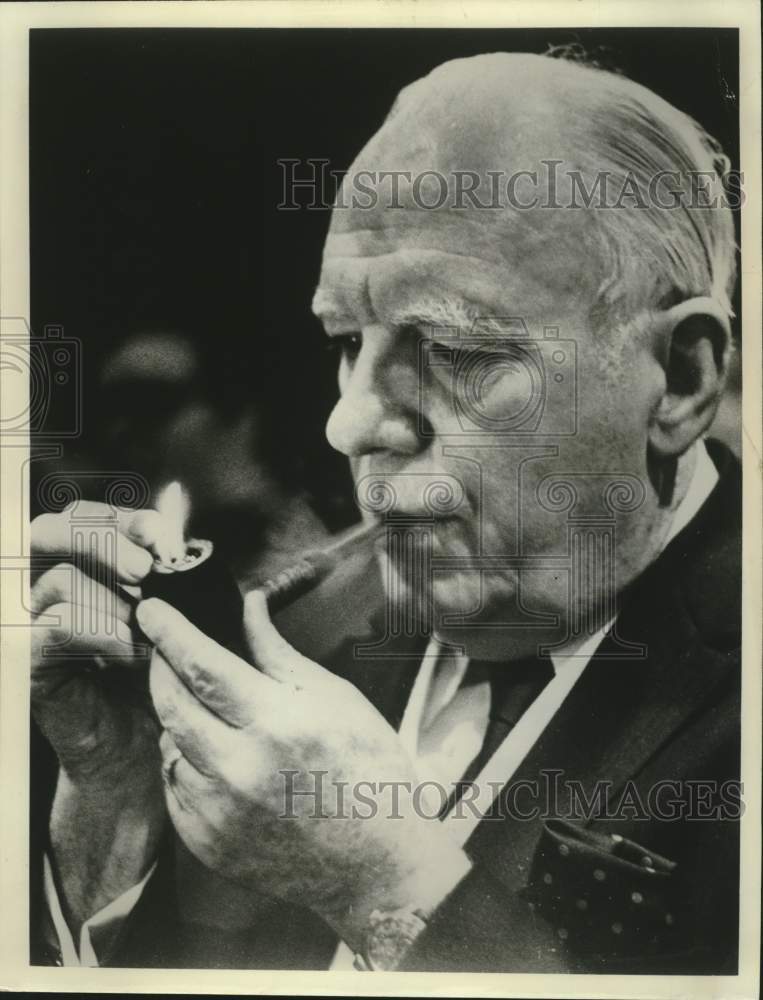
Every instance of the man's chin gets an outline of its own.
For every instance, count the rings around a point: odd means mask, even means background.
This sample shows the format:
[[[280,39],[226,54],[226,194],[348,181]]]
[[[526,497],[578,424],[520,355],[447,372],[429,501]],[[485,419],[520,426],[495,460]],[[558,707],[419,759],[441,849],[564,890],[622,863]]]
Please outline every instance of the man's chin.
[[[515,603],[518,587],[516,579],[505,575],[491,579],[485,575],[481,581],[479,574],[448,571],[433,573],[431,580],[418,584],[385,566],[385,591],[388,599],[409,616],[423,621],[438,622],[444,619],[472,619],[479,621],[501,617],[502,611]]]
[[[395,604],[398,615],[427,632],[433,632],[442,642],[462,648],[467,655],[483,659],[513,659],[537,654],[543,645],[554,646],[564,640],[562,617],[557,613],[528,611],[519,597],[520,589],[518,577],[514,574],[483,574],[482,582],[477,573],[437,572],[427,588],[416,588],[396,572],[387,575],[387,599]]]

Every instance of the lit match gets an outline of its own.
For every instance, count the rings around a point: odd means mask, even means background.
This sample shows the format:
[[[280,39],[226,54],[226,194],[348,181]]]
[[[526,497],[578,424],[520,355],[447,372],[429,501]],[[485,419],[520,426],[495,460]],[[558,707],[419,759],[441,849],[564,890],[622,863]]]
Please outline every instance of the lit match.
[[[162,519],[163,529],[154,546],[156,559],[167,566],[182,561],[186,553],[186,530],[190,509],[189,496],[179,482],[173,481],[168,484],[157,497],[156,508]]]

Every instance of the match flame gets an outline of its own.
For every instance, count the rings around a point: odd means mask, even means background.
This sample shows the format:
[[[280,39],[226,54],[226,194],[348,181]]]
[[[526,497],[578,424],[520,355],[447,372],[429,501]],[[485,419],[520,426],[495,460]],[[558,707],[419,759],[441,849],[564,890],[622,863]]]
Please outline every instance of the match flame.
[[[182,560],[185,555],[186,528],[190,512],[190,500],[187,492],[179,482],[173,480],[162,490],[157,498],[156,507],[161,517],[163,524],[162,532],[155,545],[157,557],[165,564]]]

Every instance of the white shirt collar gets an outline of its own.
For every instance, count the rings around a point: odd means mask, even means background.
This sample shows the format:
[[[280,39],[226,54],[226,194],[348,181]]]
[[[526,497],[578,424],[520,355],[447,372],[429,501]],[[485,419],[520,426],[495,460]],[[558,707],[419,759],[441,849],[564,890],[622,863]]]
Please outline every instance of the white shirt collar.
[[[718,481],[719,475],[716,467],[709,455],[704,441],[700,440],[694,446],[696,454],[694,471],[686,493],[675,512],[663,545],[663,550],[692,519],[696,515],[707,499]]]

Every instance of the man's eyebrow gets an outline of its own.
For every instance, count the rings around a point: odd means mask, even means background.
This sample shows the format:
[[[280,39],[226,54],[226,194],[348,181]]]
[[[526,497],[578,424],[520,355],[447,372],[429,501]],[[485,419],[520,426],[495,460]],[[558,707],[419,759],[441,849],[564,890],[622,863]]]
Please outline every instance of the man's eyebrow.
[[[393,309],[385,316],[389,325],[399,329],[406,326],[441,327],[471,327],[476,319],[480,318],[481,310],[474,304],[459,296],[442,295],[444,296],[428,296],[408,303],[400,309]],[[348,316],[348,312],[332,293],[318,287],[312,301],[312,312],[322,320],[340,320]]]
[[[408,304],[402,309],[392,311],[390,318],[391,324],[398,328],[406,326],[463,327],[470,327],[481,314],[478,307],[464,298],[446,295],[441,297],[429,297]]]

